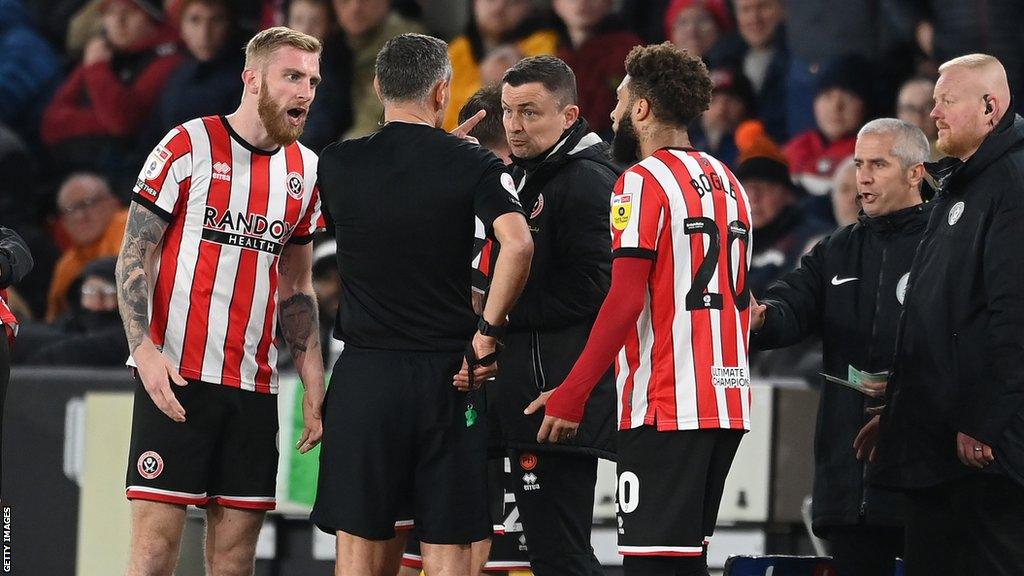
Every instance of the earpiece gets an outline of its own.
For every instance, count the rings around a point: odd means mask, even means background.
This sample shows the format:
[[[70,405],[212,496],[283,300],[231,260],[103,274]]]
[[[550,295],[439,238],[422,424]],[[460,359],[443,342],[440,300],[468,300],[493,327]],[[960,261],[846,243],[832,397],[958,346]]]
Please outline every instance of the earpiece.
[[[984,96],[985,106],[985,114],[991,114],[993,111],[993,107],[988,95],[987,94]]]

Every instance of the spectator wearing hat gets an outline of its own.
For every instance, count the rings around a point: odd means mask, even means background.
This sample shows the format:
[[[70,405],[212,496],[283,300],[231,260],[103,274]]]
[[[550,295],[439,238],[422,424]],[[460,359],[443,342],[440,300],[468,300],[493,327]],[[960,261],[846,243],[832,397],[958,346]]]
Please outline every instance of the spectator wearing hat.
[[[747,280],[753,294],[762,294],[769,285],[783,274],[795,268],[800,258],[813,243],[830,231],[829,226],[804,214],[798,207],[798,201],[803,193],[791,180],[785,159],[776,154],[748,157],[739,164],[735,174],[747,193],[750,203],[753,243],[753,252]]]
[[[553,0],[552,7],[561,21],[558,57],[568,64],[576,75],[579,106],[590,128],[607,139],[611,136],[611,125],[610,114],[616,104],[616,89],[625,75],[623,63],[630,50],[642,42],[637,36],[626,28],[622,20],[614,14],[613,0]]]
[[[784,148],[794,181],[814,196],[825,198],[831,189],[833,173],[840,161],[853,154],[856,141],[856,132],[866,120],[870,89],[868,84],[869,72],[866,62],[855,55],[832,60],[823,70],[819,76],[813,104],[816,127],[795,136]]]
[[[43,115],[41,135],[59,169],[91,169],[105,173],[120,184],[131,177],[137,164],[133,151],[136,137],[156,107],[168,77],[181,61],[171,34],[162,25],[164,16],[155,0],[105,0],[102,6],[103,34],[87,42],[81,62],[58,90]]]
[[[733,22],[727,6],[724,0],[672,0],[665,12],[664,22],[666,36],[673,44],[694,56],[704,58],[719,39],[733,30]]]
[[[759,119],[763,122],[770,136],[779,143],[788,140],[786,120],[786,79],[790,57],[785,40],[784,11],[780,0],[734,0],[737,31],[724,37],[713,47],[707,58],[713,67],[730,67],[741,71],[751,84]]]
[[[708,153],[735,169],[739,153],[735,138],[735,132],[742,122],[753,115],[753,92],[749,82],[738,70],[726,68],[711,69],[710,75],[713,86],[712,100],[709,107],[689,129],[690,139],[694,148]]]
[[[488,67],[488,59],[494,56],[510,66],[516,62],[507,62],[508,46],[513,46],[518,53],[518,58],[556,53],[559,41],[557,32],[552,29],[532,0],[471,0],[471,17],[464,34],[454,39],[449,46],[449,56],[452,64],[451,95],[445,119],[444,128],[450,131],[458,125],[457,118],[460,110],[474,93],[485,84],[483,70]],[[504,73],[503,69],[494,72],[500,72],[494,80],[499,80]]]
[[[26,364],[77,366],[122,366],[127,353],[128,345],[117,307],[117,289],[115,283],[115,257],[103,257],[87,264],[79,277],[71,287],[68,312],[57,322],[57,330],[49,343],[39,343],[25,360]]]
[[[183,61],[168,78],[157,112],[158,122],[154,143],[172,128],[194,118],[231,112],[238,103],[237,85],[243,64],[241,52],[230,41],[234,33],[231,0],[181,0],[177,6],[180,35],[186,51]]]

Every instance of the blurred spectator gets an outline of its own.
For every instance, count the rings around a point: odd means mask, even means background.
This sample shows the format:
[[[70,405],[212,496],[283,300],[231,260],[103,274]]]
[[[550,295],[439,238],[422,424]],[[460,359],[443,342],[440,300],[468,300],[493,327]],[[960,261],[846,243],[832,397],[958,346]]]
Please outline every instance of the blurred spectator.
[[[856,133],[867,117],[868,86],[869,70],[862,58],[849,56],[831,61],[818,77],[813,104],[816,128],[797,135],[787,144],[784,150],[790,165],[794,181],[813,195],[819,197],[827,195],[831,187],[834,170],[840,161],[853,154],[856,140]]]
[[[288,7],[286,21],[286,25],[295,30],[314,36],[323,42],[334,30],[337,20],[330,0],[292,0]]]
[[[449,55],[452,61],[453,75],[451,86],[451,98],[445,119],[445,130],[455,129],[459,111],[473,93],[482,86],[481,65],[491,51],[505,44],[514,44],[522,57],[556,53],[559,38],[556,32],[546,27],[542,15],[532,0],[472,0],[472,12],[470,22],[464,34],[454,39],[449,46]]]
[[[525,57],[515,44],[504,44],[489,51],[487,55],[480,64],[479,69],[480,85],[484,87],[495,84],[499,84],[506,71],[513,66],[520,60]]]
[[[6,0],[0,3],[0,67],[0,124],[5,124],[31,143],[35,141],[43,108],[58,85],[60,77],[60,62],[55,52],[31,24],[27,10],[21,0]]]
[[[42,140],[49,146],[58,170],[91,169],[107,174],[120,184],[133,178],[140,160],[133,144],[144,122],[151,119],[168,76],[181,61],[169,31],[161,26],[162,12],[154,0],[105,0],[102,6],[103,35],[91,39],[86,46],[82,61],[60,88],[44,113],[41,131]]]
[[[732,19],[724,0],[672,0],[665,13],[665,30],[667,38],[678,47],[686,50],[689,54],[705,58],[719,38],[733,30]]]
[[[734,0],[736,14],[737,32],[724,37],[711,51],[708,59],[714,67],[725,66],[740,69],[752,85],[759,119],[763,122],[770,136],[778,142],[785,142],[788,138],[786,122],[786,76],[789,65],[789,52],[786,47],[781,0]]]
[[[930,160],[935,161],[945,156],[936,148],[938,130],[934,120],[930,116],[933,105],[933,94],[935,82],[929,78],[917,77],[907,80],[898,91],[896,110],[898,118],[914,125],[921,129],[928,139],[931,151]]]
[[[57,365],[80,366],[122,366],[128,353],[128,345],[117,307],[117,291],[114,274],[116,257],[104,257],[88,263],[69,291],[69,310],[59,321],[48,343],[38,342],[24,362],[28,364],[53,366]]]
[[[173,127],[194,118],[232,112],[240,97],[238,85],[243,63],[242,52],[229,41],[233,34],[232,16],[230,0],[181,0],[178,6],[180,17],[180,34],[186,53],[184,60],[168,79],[158,107],[154,144]]]
[[[66,55],[75,61],[81,58],[86,45],[91,39],[103,34],[102,11],[107,0],[91,0],[74,13],[68,22],[64,42]]]
[[[667,40],[664,16],[670,0],[623,0],[619,13],[627,23],[630,29],[637,33],[645,44],[660,43]]]
[[[802,254],[818,239],[829,232],[828,226],[806,216],[798,207],[797,202],[802,191],[792,183],[786,164],[781,158],[770,156],[753,156],[742,161],[734,173],[746,191],[750,202],[753,243],[753,255],[749,266],[748,285],[755,296],[764,293],[766,287],[783,274],[795,268]]]
[[[127,212],[119,203],[112,193],[107,182],[97,174],[77,173],[66,178],[58,193],[57,205],[60,215],[60,221],[70,240],[71,246],[62,254],[55,267],[49,293],[46,321],[52,322],[66,311],[66,300],[69,289],[88,263],[99,258],[118,255],[124,232]]]
[[[835,171],[833,189],[831,196],[833,216],[839,229],[845,227],[857,221],[860,208],[860,202],[857,183],[856,168],[853,155],[841,162]]]
[[[818,76],[825,71],[828,62],[844,55],[856,55],[870,62],[871,66],[862,70],[863,76],[857,79],[868,83],[865,101],[874,111],[890,110],[899,81],[913,74],[915,53],[912,49],[912,28],[896,8],[902,4],[911,4],[919,0],[846,0],[842,2],[831,2],[820,0],[785,0],[786,44],[790,53],[790,66],[787,76],[786,117],[790,136],[812,128],[814,124],[813,105],[812,101]]]
[[[735,132],[742,122],[752,115],[753,107],[753,91],[745,76],[733,69],[719,68],[711,71],[710,75],[713,85],[712,99],[709,107],[690,128],[689,133],[691,142],[694,148],[709,153],[735,170],[739,153],[735,139]]]
[[[333,0],[334,9],[347,47],[351,52],[351,103],[353,114],[353,121],[344,138],[352,138],[367,135],[379,129],[383,113],[383,107],[376,95],[373,85],[375,61],[378,52],[389,39],[404,33],[425,31],[418,23],[406,19],[391,11],[391,0]],[[339,80],[345,77],[335,74]],[[311,111],[310,118],[315,117]]]
[[[341,282],[336,260],[337,244],[334,239],[330,238],[317,245],[313,250],[312,265],[313,286],[316,296],[318,308],[319,330],[321,345],[324,351],[323,358],[326,368],[333,367],[345,344],[333,337],[333,329],[337,311],[340,302]]]
[[[563,26],[557,55],[571,67],[576,76],[580,110],[591,129],[608,139],[612,136],[610,114],[616,104],[616,89],[625,75],[623,63],[629,51],[641,42],[614,13],[613,0],[554,0],[552,5]]]

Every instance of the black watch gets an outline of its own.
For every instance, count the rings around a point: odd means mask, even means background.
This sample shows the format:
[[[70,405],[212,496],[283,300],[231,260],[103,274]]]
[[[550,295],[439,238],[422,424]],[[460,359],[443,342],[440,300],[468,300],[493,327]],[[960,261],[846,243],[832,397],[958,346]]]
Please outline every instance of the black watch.
[[[496,326],[489,323],[481,316],[479,320],[477,328],[481,335],[491,337],[500,340],[505,336],[506,330],[506,326]]]

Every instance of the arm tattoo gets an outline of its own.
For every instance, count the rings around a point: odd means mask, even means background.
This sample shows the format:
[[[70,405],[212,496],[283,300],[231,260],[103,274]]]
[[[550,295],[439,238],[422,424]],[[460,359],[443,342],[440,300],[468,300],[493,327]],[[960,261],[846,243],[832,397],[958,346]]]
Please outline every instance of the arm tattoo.
[[[129,352],[133,352],[149,333],[148,307],[149,303],[149,288],[145,266],[154,249],[160,242],[168,224],[153,212],[134,203],[130,208],[123,242],[116,266],[119,308],[129,345]]]
[[[282,333],[294,359],[299,363],[299,357],[303,354],[312,346],[319,346],[319,335],[317,331],[317,312],[314,297],[304,293],[297,293],[282,301],[280,305],[280,318]]]

